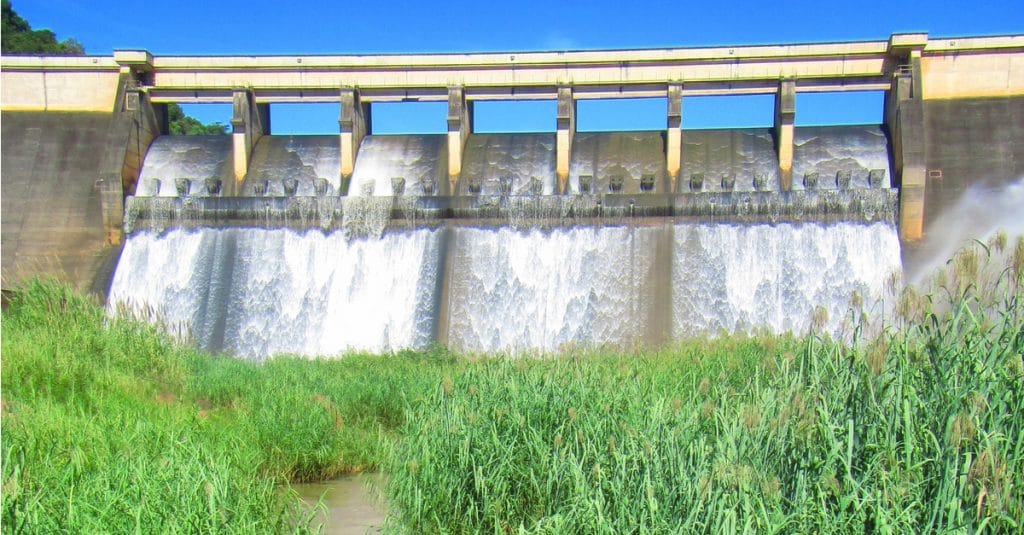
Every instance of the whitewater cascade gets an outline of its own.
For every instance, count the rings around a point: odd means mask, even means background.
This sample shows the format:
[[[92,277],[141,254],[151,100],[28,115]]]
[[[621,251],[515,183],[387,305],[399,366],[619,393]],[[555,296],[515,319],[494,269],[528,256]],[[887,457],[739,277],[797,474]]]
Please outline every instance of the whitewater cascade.
[[[261,197],[241,222],[209,224],[242,200],[184,193],[180,188],[138,189],[139,202],[128,207],[151,220],[131,229],[110,289],[110,308],[131,307],[187,333],[202,348],[259,360],[275,354],[338,355],[348,351],[388,352],[440,343],[459,351],[487,353],[549,352],[582,346],[656,346],[686,337],[759,329],[806,332],[816,305],[828,311],[825,330],[840,336],[849,326],[852,295],[859,295],[867,312],[883,310],[885,282],[900,269],[900,247],[894,223],[838,181],[846,173],[854,187],[869,190],[872,171],[888,172],[885,139],[877,127],[798,129],[794,170],[821,179],[791,194],[778,194],[768,134],[755,129],[697,132],[685,138],[682,184],[688,174],[708,176],[706,192],[667,193],[669,182],[660,170],[659,132],[578,134],[567,197],[554,196],[553,134],[473,134],[467,144],[463,172],[446,219],[410,219],[416,205],[429,216],[446,178],[443,136],[369,136],[362,144],[347,196],[337,196],[345,184],[331,179],[338,157],[321,136],[263,136],[240,195]],[[149,150],[142,173],[148,187],[184,176],[197,183],[223,172],[217,141],[164,138]],[[759,202],[811,207],[811,211],[746,219],[646,216],[641,211],[650,180],[676,207],[707,203],[700,213],[718,213],[715,206]],[[815,214],[839,195],[857,210],[856,217]],[[621,181],[621,196],[605,195],[612,181]],[[281,193],[274,185],[290,178],[293,191]],[[269,184],[268,189],[248,191],[253,182]],[[161,209],[168,219],[153,223]]]

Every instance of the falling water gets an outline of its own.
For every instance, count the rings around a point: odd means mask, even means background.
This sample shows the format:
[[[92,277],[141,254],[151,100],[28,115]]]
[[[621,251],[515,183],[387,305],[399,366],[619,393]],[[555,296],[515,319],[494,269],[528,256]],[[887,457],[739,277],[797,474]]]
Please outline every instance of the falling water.
[[[447,180],[447,137],[443,135],[378,135],[365,137],[360,146],[348,192],[349,196],[390,196],[394,194],[392,178],[404,178],[404,188],[407,193],[423,194],[424,183],[433,181],[434,192],[440,192]]]
[[[650,226],[582,227],[547,230],[481,229],[468,228],[456,230],[450,254],[451,275],[449,344],[462,350],[487,352],[504,351],[552,351],[572,345],[623,345],[636,341],[657,341],[658,298],[667,288],[659,288],[658,270],[669,266],[664,250],[659,251],[659,241],[666,235],[667,225]]]
[[[333,355],[350,349],[385,352],[407,347],[418,348],[430,343],[434,331],[440,246],[438,231],[422,230],[383,235],[380,239],[348,239],[343,232],[237,229],[204,229],[195,231],[173,230],[163,234],[140,232],[128,239],[111,287],[110,302],[148,309],[169,324],[185,324],[199,347],[257,359],[279,353],[310,355]]]
[[[479,193],[486,195],[499,195],[503,193],[502,187],[506,187],[509,195],[543,194],[550,195],[556,192],[555,163],[555,136],[551,134],[472,134],[467,141],[464,153],[461,183],[459,187],[459,194],[470,193],[470,182],[475,181],[479,184]],[[509,183],[502,184],[503,179]]]
[[[266,199],[155,199],[127,205],[150,219],[164,213],[169,223],[132,226],[109,294],[112,309],[124,303],[186,328],[199,346],[258,360],[277,353],[332,356],[351,350],[387,352],[439,342],[467,352],[551,352],[579,346],[656,346],[681,338],[737,330],[806,331],[815,305],[829,312],[825,330],[841,336],[855,292],[868,313],[881,311],[883,282],[900,267],[900,247],[891,212],[874,210],[892,203],[892,196],[869,187],[867,176],[874,168],[889,173],[884,138],[877,127],[798,128],[794,184],[800,183],[799,173],[819,173],[819,189],[833,189],[826,177],[849,171],[851,191],[780,193],[770,131],[754,129],[685,132],[680,187],[671,207],[685,207],[687,202],[743,205],[744,198],[757,196],[799,216],[761,219],[686,211],[686,219],[659,215],[663,196],[670,188],[664,169],[664,140],[661,132],[577,133],[570,171],[569,190],[578,194],[581,177],[590,176],[590,195],[550,196],[555,189],[553,136],[549,134],[488,134],[469,137],[457,197],[436,200],[453,214],[425,222],[404,216],[429,182],[436,188],[429,195],[447,195],[446,135],[367,136],[362,144],[347,196],[337,197],[344,184],[332,180],[329,194],[311,192],[309,186],[339,172],[333,138],[274,136],[262,140],[245,183],[295,178],[298,196],[284,197],[274,189]],[[144,163],[143,177],[202,177],[225,172],[230,146],[220,138],[159,138]],[[701,195],[689,195],[688,173],[711,177],[738,174],[730,194],[724,182],[707,178]],[[831,200],[848,193],[850,213],[839,218]],[[621,177],[621,195],[606,195],[614,176]],[[232,227],[207,226],[208,222],[236,216]],[[478,181],[480,190],[466,197],[470,178]],[[653,188],[641,188],[645,176],[653,178]],[[406,194],[391,198],[395,187],[404,187]],[[764,180],[756,193],[753,176]]]
[[[284,186],[286,180],[294,180],[295,187],[294,195],[307,196],[315,195],[316,180],[321,179],[329,185],[326,192],[336,194],[340,187],[340,155],[337,136],[326,136],[269,135],[261,137],[254,149],[246,178],[241,189],[241,195],[253,195],[254,188],[266,185],[265,189],[261,195],[282,196],[286,194]]]
[[[848,317],[854,292],[861,296],[865,312],[881,313],[884,284],[889,275],[901,269],[899,240],[894,225],[887,223],[862,224],[841,223],[828,225],[814,224],[746,225],[718,224],[677,225],[674,236],[673,295],[674,336],[678,338],[723,331],[748,331],[761,326],[775,332],[807,332],[814,306],[823,306],[828,313],[827,331],[838,335],[843,328],[843,319]]]
[[[646,175],[653,178],[654,187],[653,191],[663,193],[667,190],[665,164],[664,134],[659,131],[639,131],[635,132],[621,132],[577,133],[574,137],[568,187],[571,193],[579,193],[581,177],[592,177],[591,193],[604,193],[612,191],[611,183],[614,176],[621,179],[621,193],[637,193],[641,191],[641,179]]]
[[[232,179],[231,148],[231,137],[220,135],[192,136],[178,135],[179,136],[165,135],[155,139],[146,154],[145,162],[141,171],[135,194],[139,196],[178,197],[177,179],[186,179],[190,181],[189,194],[196,196],[207,195],[206,185],[200,186],[206,179],[220,180],[225,184]]]

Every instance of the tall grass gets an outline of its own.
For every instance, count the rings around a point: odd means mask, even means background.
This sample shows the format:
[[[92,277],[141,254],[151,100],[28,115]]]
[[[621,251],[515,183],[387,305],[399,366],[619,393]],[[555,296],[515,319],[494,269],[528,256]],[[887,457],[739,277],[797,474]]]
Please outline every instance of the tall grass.
[[[929,295],[902,293],[902,328],[848,346],[813,333],[801,340],[733,338],[706,343],[693,342],[645,357],[593,355],[547,360],[489,360],[438,381],[426,403],[409,406],[410,415],[387,463],[394,529],[408,532],[573,533],[765,532],[826,533],[966,531],[1017,532],[1024,528],[1024,324],[1021,301],[1024,284],[1024,240],[1006,254],[981,244],[954,260]],[[1001,261],[993,267],[985,262],[992,256]]]
[[[36,282],[17,294],[3,316],[2,405],[2,524],[4,532],[59,533],[162,533],[166,532],[239,533],[306,532],[310,516],[281,485],[290,481],[318,480],[378,466],[382,442],[390,441],[403,417],[403,403],[413,403],[452,362],[441,353],[379,357],[352,355],[342,361],[278,358],[261,365],[207,355],[185,348],[144,323],[124,318],[107,318],[101,308],[59,285]]]

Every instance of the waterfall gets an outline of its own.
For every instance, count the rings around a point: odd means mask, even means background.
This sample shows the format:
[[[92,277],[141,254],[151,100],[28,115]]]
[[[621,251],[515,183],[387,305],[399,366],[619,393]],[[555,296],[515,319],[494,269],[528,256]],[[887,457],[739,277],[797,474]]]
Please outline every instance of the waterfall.
[[[672,193],[665,171],[662,132],[578,133],[570,167],[569,196],[554,196],[554,136],[547,134],[475,134],[468,139],[455,197],[448,192],[446,135],[366,136],[345,197],[333,136],[266,136],[258,143],[240,196],[213,194],[174,198],[177,178],[202,179],[225,173],[230,146],[221,138],[159,137],[144,162],[142,177],[170,179],[172,186],[139,194],[164,197],[128,201],[129,233],[110,291],[110,310],[128,307],[186,333],[200,347],[257,360],[276,354],[337,355],[350,351],[388,352],[438,343],[469,353],[557,352],[585,346],[655,347],[683,338],[737,331],[807,332],[815,306],[828,312],[822,330],[843,337],[857,308],[876,316],[885,312],[883,287],[901,263],[888,180],[888,160],[884,134],[878,126],[797,128],[794,161],[794,187],[829,191],[779,192],[771,134],[765,128],[685,132],[680,186]],[[700,194],[690,192],[689,175],[707,176]],[[255,182],[268,186],[256,199],[244,187]],[[819,182],[805,187],[802,175],[817,173]],[[294,191],[281,190],[286,179]],[[721,178],[736,175],[734,185]]]
[[[210,229],[139,232],[129,238],[112,285],[110,301],[149,311],[170,325],[185,325],[199,347],[257,359],[279,353],[333,355],[349,350],[386,351],[427,346],[440,334],[452,348],[473,352],[555,351],[576,346],[610,346],[657,345],[677,338],[761,327],[777,332],[806,332],[814,305],[824,306],[829,313],[827,331],[841,335],[854,291],[860,295],[866,311],[878,311],[885,281],[899,266],[899,244],[892,224],[810,224],[755,225],[662,223],[646,225],[590,226],[522,229],[461,227],[387,231],[380,237],[352,237],[343,232],[246,229]],[[442,276],[448,277],[447,292],[442,291]]]
[[[111,307],[121,303],[137,310],[145,309],[170,325],[185,324],[199,347],[257,359],[279,353],[307,355],[334,355],[350,349],[383,352],[406,348],[422,348],[430,342],[434,331],[439,241],[438,231],[422,230],[386,234],[379,238],[348,238],[344,232],[325,234],[317,230],[204,229],[188,231],[175,229],[163,234],[140,231],[127,240],[110,292]]]

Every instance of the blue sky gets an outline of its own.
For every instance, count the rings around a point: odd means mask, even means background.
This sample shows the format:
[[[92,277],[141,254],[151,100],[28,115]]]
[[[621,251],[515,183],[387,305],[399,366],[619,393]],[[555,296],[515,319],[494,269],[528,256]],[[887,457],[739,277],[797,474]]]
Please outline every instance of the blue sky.
[[[174,2],[145,4],[107,1],[12,0],[15,10],[36,28],[52,28],[60,38],[76,37],[90,54],[108,55],[115,49],[145,48],[155,54],[327,54],[551,50],[701,46],[887,39],[892,32],[925,31],[934,37],[1024,33],[1024,0],[957,2],[941,0],[922,2],[863,0],[858,2],[798,1],[648,1],[476,2],[464,9],[461,2],[334,2],[236,1]],[[687,98],[684,102],[684,128],[769,125],[772,117],[772,97]],[[581,101],[578,111],[579,130],[663,129],[665,104],[663,99],[641,99],[633,101]],[[797,124],[880,122],[882,97],[880,93],[836,95],[798,95]],[[553,131],[554,102],[520,102],[477,105],[475,127],[480,131]],[[375,133],[440,132],[445,128],[445,104],[403,104],[374,106]],[[337,105],[289,106],[273,106],[272,126],[275,133],[337,133]],[[204,120],[227,122],[230,111],[226,106],[190,106],[186,110]]]

